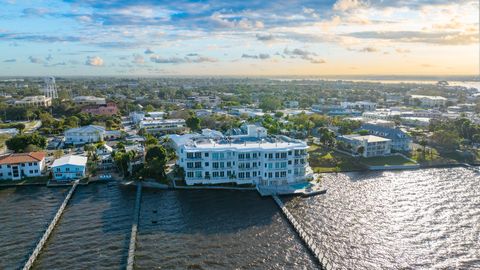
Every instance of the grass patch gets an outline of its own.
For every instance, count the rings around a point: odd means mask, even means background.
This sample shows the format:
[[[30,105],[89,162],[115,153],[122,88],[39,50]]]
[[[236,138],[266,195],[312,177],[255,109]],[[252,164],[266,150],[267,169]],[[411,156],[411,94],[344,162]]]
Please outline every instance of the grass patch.
[[[414,165],[418,163],[413,162],[410,160],[398,155],[393,155],[391,156],[374,157],[366,158],[360,158],[362,159],[360,161],[364,164],[368,166],[382,166],[403,165]]]
[[[317,173],[339,172],[365,170],[365,166],[359,163],[357,159],[348,155],[336,152],[331,149],[318,145],[312,144],[309,148],[309,163],[313,171]]]
[[[33,177],[27,178],[20,180],[0,180],[0,186],[12,186],[16,185],[20,186],[25,185],[40,185],[44,184],[46,185],[49,179],[48,180],[48,176],[42,176],[38,177]]]

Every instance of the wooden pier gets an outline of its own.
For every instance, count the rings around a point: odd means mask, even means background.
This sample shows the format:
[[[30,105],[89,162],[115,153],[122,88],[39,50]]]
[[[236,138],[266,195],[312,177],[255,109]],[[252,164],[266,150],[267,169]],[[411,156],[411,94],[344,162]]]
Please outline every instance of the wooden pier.
[[[134,213],[132,226],[128,254],[127,266],[126,269],[129,270],[133,270],[134,268],[135,251],[136,247],[136,241],[138,229],[139,219],[140,210],[141,198],[142,184],[137,182],[137,186],[136,199]]]

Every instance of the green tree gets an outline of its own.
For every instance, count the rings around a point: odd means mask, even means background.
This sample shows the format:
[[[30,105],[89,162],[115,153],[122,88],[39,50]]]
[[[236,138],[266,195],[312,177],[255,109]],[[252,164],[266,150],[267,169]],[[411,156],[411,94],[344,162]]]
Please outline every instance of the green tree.
[[[364,154],[365,150],[366,149],[362,146],[361,146],[357,148],[357,154],[362,155]]]
[[[259,106],[263,111],[267,112],[272,111],[272,112],[277,110],[281,108],[282,102],[281,104],[281,100],[274,96],[268,96],[263,98]]]
[[[20,134],[13,137],[6,141],[6,144],[7,148],[15,152],[24,152],[28,150],[32,149],[32,147],[36,147],[36,149],[44,149],[47,145],[47,139],[37,133],[32,133],[34,134]]]
[[[201,130],[200,129],[200,119],[194,115],[186,120],[186,125],[193,131]]]
[[[155,178],[164,179],[165,175],[165,166],[167,162],[168,154],[165,148],[159,144],[148,149],[145,157],[144,176],[147,177],[151,177]]]

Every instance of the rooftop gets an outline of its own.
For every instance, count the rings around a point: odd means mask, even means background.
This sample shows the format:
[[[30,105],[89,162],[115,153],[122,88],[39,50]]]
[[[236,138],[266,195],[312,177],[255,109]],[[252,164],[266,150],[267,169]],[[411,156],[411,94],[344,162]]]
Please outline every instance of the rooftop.
[[[369,143],[379,142],[383,142],[392,141],[389,139],[373,135],[363,135],[365,136],[357,135],[345,135],[344,137],[351,140],[367,141]]]
[[[71,155],[69,156],[65,156],[55,160],[52,165],[52,167],[62,166],[64,165],[68,165],[85,166],[87,162],[87,157],[75,155]]]
[[[44,152],[31,152],[27,153],[22,153],[10,154],[4,155],[0,157],[0,164],[13,164],[31,162],[37,162],[43,160],[46,156]]]

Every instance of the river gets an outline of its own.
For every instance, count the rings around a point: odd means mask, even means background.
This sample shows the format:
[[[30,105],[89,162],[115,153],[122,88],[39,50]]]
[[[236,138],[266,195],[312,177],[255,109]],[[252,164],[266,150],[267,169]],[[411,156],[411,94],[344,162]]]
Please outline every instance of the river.
[[[480,269],[480,178],[478,174],[464,168],[386,172],[328,174],[323,177],[328,190],[326,194],[308,198],[296,197],[283,197],[287,207],[321,248],[336,269]],[[293,231],[272,200],[249,191],[208,191],[192,190],[170,191],[143,188],[142,195],[139,230],[135,260],[135,269],[317,269],[318,265]],[[125,269],[135,195],[135,188],[110,183],[79,186],[57,226],[35,264],[34,269]],[[20,187],[0,189],[0,242],[0,269],[20,269],[67,193],[67,188]]]
[[[326,175],[324,180],[328,190],[327,195],[308,198],[290,198],[286,204],[294,216],[305,225],[305,229],[310,233],[337,269],[480,269],[480,179],[479,174],[467,169],[456,168],[452,169],[432,169],[408,171],[335,174]]]

